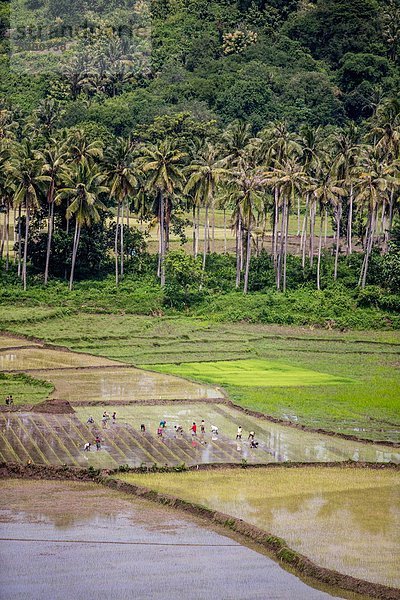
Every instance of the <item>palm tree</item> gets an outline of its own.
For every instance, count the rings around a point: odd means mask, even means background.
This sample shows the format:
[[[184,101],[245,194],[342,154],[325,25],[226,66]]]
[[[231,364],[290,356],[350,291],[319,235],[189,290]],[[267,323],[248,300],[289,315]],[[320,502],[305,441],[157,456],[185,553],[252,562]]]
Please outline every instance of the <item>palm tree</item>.
[[[25,210],[25,233],[22,272],[22,278],[24,290],[26,290],[27,276],[27,254],[30,219],[32,213],[40,207],[40,198],[42,191],[43,182],[50,182],[50,177],[42,174],[42,164],[33,150],[29,141],[25,140],[20,144],[14,146],[9,166],[10,177],[15,188],[14,199],[14,206],[18,208],[22,206]]]
[[[265,185],[265,178],[260,169],[249,167],[234,172],[230,182],[232,189],[230,199],[234,206],[234,220],[240,220],[240,224],[244,226],[247,230],[246,251],[246,256],[244,282],[244,294],[247,294],[248,287],[251,253],[251,245],[253,225],[256,221],[257,215],[263,210],[263,197],[261,191]],[[237,288],[240,283],[240,273],[239,262],[237,259]],[[241,229],[237,228],[237,234],[241,236]]]
[[[328,205],[332,205],[336,207],[341,207],[340,198],[346,195],[345,189],[339,186],[338,182],[333,178],[331,169],[325,165],[325,169],[321,171],[319,179],[314,185],[312,189],[315,198],[319,205],[320,220],[319,243],[318,250],[317,273],[317,289],[321,290],[321,262],[322,246],[323,230],[327,216]],[[341,210],[337,209],[336,212],[337,237],[336,246],[335,273],[335,279],[337,274],[337,265],[339,245],[340,227]]]
[[[360,148],[358,141],[359,136],[357,127],[351,124],[346,131],[339,131],[334,140],[335,148],[335,154],[333,163],[337,179],[342,180],[345,186],[349,188],[348,203],[347,236],[347,255],[352,254],[353,219],[354,207],[354,171],[357,164]]]
[[[57,188],[60,183],[60,177],[63,171],[65,174],[65,163],[67,159],[67,150],[65,144],[60,144],[55,138],[49,139],[49,146],[37,154],[42,163],[41,173],[50,178],[46,196],[49,214],[48,217],[48,232],[46,258],[44,278],[44,284],[46,285],[48,281],[50,256],[51,252],[52,239],[54,228],[54,211],[55,197]]]
[[[161,286],[165,286],[165,271],[164,262],[166,251],[166,243],[169,238],[169,225],[171,210],[171,204],[172,198],[175,193],[182,189],[184,181],[184,174],[182,168],[184,159],[187,155],[179,149],[173,141],[165,140],[155,145],[144,146],[142,155],[138,161],[144,173],[148,175],[148,188],[156,190],[158,201],[158,215],[160,230],[159,277],[160,275]],[[168,203],[166,207],[166,199]]]
[[[136,187],[138,183],[135,173],[134,162],[134,146],[131,140],[118,139],[116,143],[111,149],[107,158],[107,177],[110,190],[110,196],[115,199],[117,206],[117,219],[115,237],[115,269],[116,285],[118,286],[119,279],[118,260],[118,236],[120,231],[120,242],[121,248],[120,255],[120,269],[121,277],[123,277],[124,267],[123,259],[124,255],[123,222],[123,216],[124,204],[129,196],[133,196]],[[121,210],[122,208],[122,215],[120,224]]]
[[[276,276],[276,282],[278,290],[286,291],[287,265],[287,249],[289,233],[289,224],[290,210],[294,203],[297,194],[302,196],[305,190],[309,185],[309,179],[303,166],[297,158],[288,158],[282,163],[275,162],[275,167],[265,173],[266,181],[270,182],[275,190],[278,190],[278,196],[281,200],[280,247],[277,255]],[[277,209],[280,208],[279,204]]]
[[[205,270],[206,261],[209,221],[209,210],[210,206],[214,209],[215,195],[217,187],[221,180],[227,175],[228,171],[224,166],[225,160],[220,158],[217,150],[208,141],[185,171],[190,174],[183,193],[187,194],[193,191],[194,206],[205,206],[204,244],[203,257],[203,270]]]
[[[76,165],[72,170],[64,170],[64,180],[66,187],[60,189],[54,201],[59,202],[65,198],[72,200],[66,211],[66,216],[69,221],[75,215],[75,228],[72,253],[72,258],[69,286],[70,292],[73,286],[75,266],[81,231],[82,226],[90,227],[92,223],[97,223],[100,219],[99,210],[105,210],[106,208],[99,198],[102,193],[107,193],[110,189],[103,184],[105,179],[105,175],[100,173],[96,168],[85,163]]]
[[[321,127],[314,128],[308,125],[304,125],[300,130],[301,158],[302,163],[310,181],[317,178],[321,167],[321,162],[326,158],[325,139],[324,133]],[[309,189],[305,189],[305,212],[301,234],[300,247],[300,251],[302,255],[302,267],[304,272],[305,268],[307,243],[307,236],[308,220],[310,229],[309,250],[310,267],[313,267],[314,251],[315,223],[316,217],[316,204],[315,199],[310,193]],[[298,200],[301,200],[299,195]]]
[[[79,129],[73,131],[67,136],[68,152],[70,161],[76,164],[85,163],[92,165],[94,162],[103,158],[103,146],[100,140],[89,141],[84,131]]]
[[[298,141],[297,136],[290,132],[285,121],[274,123],[269,123],[265,129],[260,134],[261,144],[260,153],[268,170],[278,167],[288,159],[301,155],[301,147]],[[274,206],[272,221],[272,251],[275,270],[279,280],[278,271],[278,238],[279,216],[280,208],[286,204],[280,200],[280,188],[276,184],[273,188]]]
[[[370,256],[372,251],[377,227],[379,206],[387,200],[386,193],[390,180],[388,176],[386,165],[382,164],[379,154],[377,155],[371,147],[364,151],[360,167],[357,169],[358,175],[356,182],[357,193],[355,199],[356,202],[363,206],[367,206],[368,213],[364,249],[364,257],[358,285],[364,288],[366,284]]]

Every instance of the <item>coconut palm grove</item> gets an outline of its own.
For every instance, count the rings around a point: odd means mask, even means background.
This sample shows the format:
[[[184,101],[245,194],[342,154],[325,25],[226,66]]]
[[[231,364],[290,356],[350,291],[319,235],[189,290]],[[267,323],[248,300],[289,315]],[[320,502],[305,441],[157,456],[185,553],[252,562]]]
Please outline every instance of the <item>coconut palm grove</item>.
[[[0,597],[9,599],[62,600],[86,598],[285,600],[400,598],[400,35],[400,0],[0,0],[0,557]]]

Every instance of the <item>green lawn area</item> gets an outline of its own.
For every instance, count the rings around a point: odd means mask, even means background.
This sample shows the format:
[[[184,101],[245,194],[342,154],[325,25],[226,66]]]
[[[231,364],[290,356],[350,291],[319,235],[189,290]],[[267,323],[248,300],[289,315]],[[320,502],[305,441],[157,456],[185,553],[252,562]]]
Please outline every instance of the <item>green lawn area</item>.
[[[248,360],[188,363],[183,363],[176,365],[152,365],[152,369],[157,371],[217,384],[227,386],[255,387],[259,388],[272,387],[285,387],[351,383],[350,379],[344,379],[327,374],[277,362],[257,359]]]
[[[25,322],[21,319],[7,326],[10,331],[32,336],[78,351],[111,358],[128,364],[143,365],[167,372],[224,386],[231,399],[242,406],[279,418],[306,425],[378,440],[400,441],[400,331],[333,331],[315,328],[241,323],[217,323],[204,319],[185,317],[153,317],[119,314],[108,315],[79,313],[62,316],[52,316],[35,322],[31,317]],[[263,370],[260,385],[259,364],[286,369],[286,371]],[[242,368],[236,376],[228,366],[228,360],[241,364]],[[252,372],[243,368],[246,363],[258,367]],[[211,373],[208,366],[201,366],[201,362],[213,365]],[[288,385],[290,373],[296,380]],[[227,368],[231,370],[227,379]]]
[[[38,380],[24,374],[14,374],[0,373],[0,403],[5,406],[5,400],[8,395],[13,395],[14,405],[31,404],[36,404],[41,402],[46,399],[53,390],[53,386],[47,382]]]

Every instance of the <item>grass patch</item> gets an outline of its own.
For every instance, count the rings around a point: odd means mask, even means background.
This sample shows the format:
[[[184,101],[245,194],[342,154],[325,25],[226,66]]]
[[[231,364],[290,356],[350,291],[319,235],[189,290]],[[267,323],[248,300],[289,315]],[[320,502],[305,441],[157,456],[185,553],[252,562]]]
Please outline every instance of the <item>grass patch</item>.
[[[5,405],[5,399],[10,393],[13,397],[14,405],[32,404],[36,404],[44,401],[53,390],[53,385],[45,381],[36,379],[24,374],[12,374],[0,373],[0,400],[1,404]]]
[[[258,387],[286,387],[350,383],[352,380],[339,378],[334,376],[294,366],[257,359],[250,360],[191,363],[184,363],[177,365],[153,365],[152,368],[157,371],[217,384],[225,386]]]

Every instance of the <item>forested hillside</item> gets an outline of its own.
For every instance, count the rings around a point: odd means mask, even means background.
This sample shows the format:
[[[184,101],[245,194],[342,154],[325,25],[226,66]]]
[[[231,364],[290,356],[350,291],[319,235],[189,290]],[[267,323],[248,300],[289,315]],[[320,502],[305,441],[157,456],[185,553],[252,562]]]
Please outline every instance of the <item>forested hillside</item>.
[[[398,326],[400,275],[399,196],[400,135],[399,0],[298,0],[243,1],[163,0],[153,2],[126,0],[14,0],[0,3],[0,266],[4,302],[33,285],[41,289],[30,296],[58,304],[60,287],[54,296],[41,288],[64,280],[72,292],[75,280],[104,279],[91,284],[105,290],[105,296],[125,282],[128,305],[138,307],[130,294],[133,285],[147,312],[199,306],[194,310],[205,311],[212,296],[214,312],[265,321],[337,323],[342,309],[348,315],[340,323]],[[293,292],[299,309],[278,308],[286,303],[281,293]],[[255,295],[235,312],[238,291]],[[354,317],[357,309],[383,311]],[[279,294],[270,299],[269,313],[265,308],[266,293]]]
[[[14,36],[12,63],[17,72],[9,72],[7,64],[7,39],[2,43],[1,93],[25,114],[33,110],[41,99],[49,96],[64,104],[63,125],[70,126],[94,121],[116,135],[126,135],[160,115],[188,112],[203,124],[214,119],[221,127],[238,118],[246,120],[256,131],[271,121],[286,119],[290,125],[343,125],[348,118],[359,122],[371,116],[377,103],[384,97],[396,95],[400,84],[398,68],[400,9],[398,0],[319,0],[315,3],[292,0],[248,1],[166,0],[135,3],[130,0],[93,1],[14,0],[1,3],[2,32],[8,28],[8,16],[11,5],[11,29],[34,26],[28,36]],[[138,28],[145,29],[148,59],[142,69],[113,63],[115,82],[110,72],[87,81],[95,64],[84,63],[88,45],[72,44],[61,56],[55,53],[62,43],[69,40],[68,26],[79,27],[85,25],[98,26],[104,39],[107,25],[137,32]],[[40,62],[38,76],[18,73],[22,59],[17,50],[29,65]],[[65,61],[64,77],[52,76],[54,61],[58,65]],[[143,49],[143,42],[126,35],[138,51]],[[41,54],[35,58],[29,55],[33,49]],[[92,48],[100,43],[91,39]],[[108,45],[116,42],[108,36]],[[71,38],[76,42],[76,28]]]

